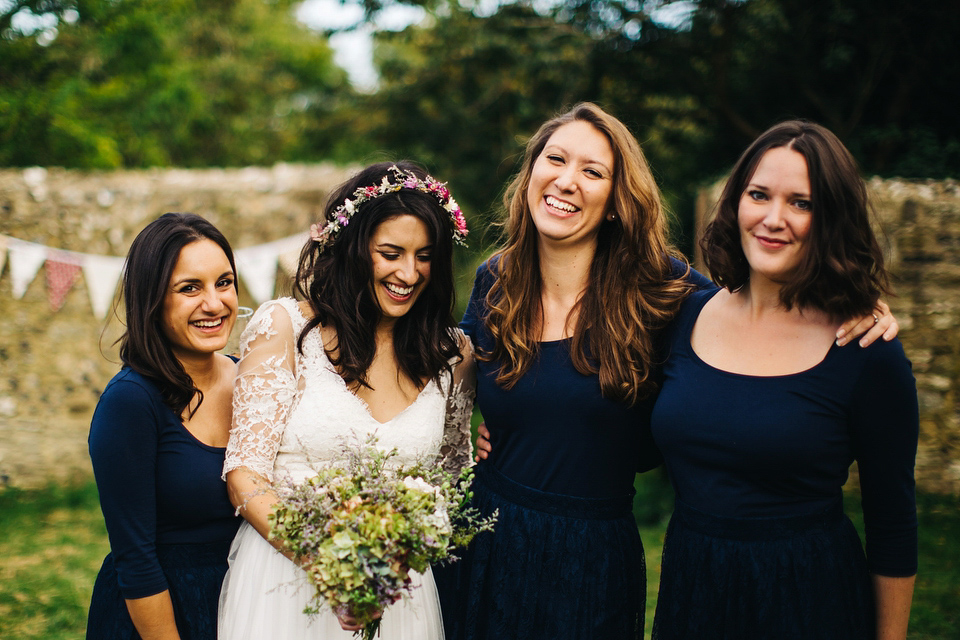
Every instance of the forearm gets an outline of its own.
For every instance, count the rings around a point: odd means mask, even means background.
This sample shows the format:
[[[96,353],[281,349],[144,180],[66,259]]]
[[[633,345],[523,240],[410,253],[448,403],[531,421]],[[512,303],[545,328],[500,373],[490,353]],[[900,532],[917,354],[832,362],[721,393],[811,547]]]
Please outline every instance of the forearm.
[[[158,594],[141,598],[124,600],[132,621],[142,640],[181,640],[176,625],[172,602],[169,591],[165,590]]]
[[[903,577],[896,577],[872,575],[876,602],[877,640],[902,640],[906,638],[915,580],[915,576]]]
[[[268,480],[261,475],[245,467],[241,467],[227,473],[226,480],[229,498],[231,502],[239,511],[246,521],[250,523],[259,534],[282,552],[283,548],[269,538],[270,526],[268,517],[272,512],[277,501],[277,497]]]

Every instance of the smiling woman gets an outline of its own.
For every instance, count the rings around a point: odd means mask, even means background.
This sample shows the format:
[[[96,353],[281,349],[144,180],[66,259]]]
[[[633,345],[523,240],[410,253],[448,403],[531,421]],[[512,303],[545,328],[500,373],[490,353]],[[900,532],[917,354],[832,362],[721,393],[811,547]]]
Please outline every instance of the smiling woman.
[[[310,558],[292,558],[269,533],[268,517],[278,500],[272,484],[287,479],[297,482],[315,474],[318,466],[342,456],[343,440],[378,435],[380,447],[397,450],[397,463],[409,464],[428,455],[456,476],[470,458],[470,420],[473,392],[473,358],[468,341],[452,319],[453,292],[452,247],[467,234],[462,214],[444,186],[410,163],[381,163],[364,169],[333,192],[301,255],[295,286],[304,299],[283,298],[266,303],[256,313],[241,338],[241,357],[234,401],[236,409],[224,469],[231,498],[245,519],[231,550],[230,569],[224,581],[219,618],[219,639],[230,640],[273,638],[340,637],[342,630],[361,629],[346,612],[324,609],[313,619],[303,613],[313,593],[301,564]],[[443,637],[438,598],[430,569],[422,574],[410,572],[417,591],[385,612],[379,635],[385,640],[429,640]]]
[[[236,371],[235,361],[218,353],[226,344],[238,312],[233,253],[224,236],[205,219],[191,214],[166,214],[146,227],[135,239],[128,254],[123,281],[127,328],[120,340],[120,355],[124,366],[105,388],[91,423],[89,446],[111,549],[96,580],[89,615],[86,637],[99,640],[164,637],[212,640],[216,637],[217,603],[229,546],[239,524],[220,477],[231,416],[230,400]]]

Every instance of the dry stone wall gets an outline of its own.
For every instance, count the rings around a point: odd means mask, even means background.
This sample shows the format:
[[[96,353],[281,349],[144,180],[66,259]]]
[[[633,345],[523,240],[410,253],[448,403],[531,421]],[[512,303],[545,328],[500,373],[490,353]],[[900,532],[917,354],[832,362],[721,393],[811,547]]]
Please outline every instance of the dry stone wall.
[[[329,190],[344,179],[350,170],[330,165],[283,165],[267,168],[85,172],[57,169],[0,170],[0,234],[49,247],[100,255],[124,256],[135,235],[149,222],[166,211],[193,212],[206,217],[223,231],[235,249],[262,244],[305,231],[316,217]],[[91,472],[86,447],[89,420],[103,387],[118,369],[117,352],[111,345],[123,330],[117,318],[105,323],[94,316],[82,276],[75,284],[59,311],[51,310],[42,268],[21,299],[13,299],[9,261],[0,274],[0,486],[34,486],[89,477]],[[241,282],[241,305],[254,305]],[[286,285],[281,271],[277,287]]]
[[[954,180],[940,182],[873,179],[868,182],[871,200],[876,212],[876,230],[884,246],[887,263],[893,277],[894,296],[887,300],[902,326],[900,336],[916,377],[920,412],[920,439],[916,474],[919,487],[930,491],[960,493],[960,183]],[[697,203],[697,230],[701,230],[712,215],[712,208],[719,194],[719,186],[701,191]]]
[[[304,231],[316,216],[329,189],[345,178],[349,170],[328,165],[278,165],[271,168],[130,171],[102,173],[52,169],[0,170],[0,234],[52,247],[101,255],[123,256],[136,233],[148,222],[166,211],[190,211],[207,217],[227,235],[235,248],[251,247]],[[95,318],[81,277],[58,312],[50,309],[42,269],[19,301],[13,298],[8,264],[0,273],[0,486],[34,486],[90,477],[86,440],[90,417],[103,387],[118,368],[116,352],[111,345],[122,329],[116,319],[106,323]],[[902,323],[902,339],[917,378],[921,412],[921,439],[917,470],[918,483],[927,490],[960,492],[960,186],[956,181],[918,182],[873,179],[869,183],[894,280],[896,296],[888,301]],[[698,229],[708,219],[716,188],[704,190],[698,201]],[[241,284],[241,304],[254,305]],[[278,288],[287,285],[278,275]]]

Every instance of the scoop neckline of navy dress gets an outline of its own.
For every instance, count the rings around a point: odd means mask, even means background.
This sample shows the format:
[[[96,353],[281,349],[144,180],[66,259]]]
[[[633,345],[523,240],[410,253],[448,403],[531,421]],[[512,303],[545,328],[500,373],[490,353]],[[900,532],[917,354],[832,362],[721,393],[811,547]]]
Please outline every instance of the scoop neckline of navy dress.
[[[796,377],[813,372],[824,365],[838,347],[834,341],[821,360],[810,367],[796,372],[772,375],[763,375],[734,372],[719,368],[703,360],[696,352],[692,345],[692,333],[697,320],[703,308],[722,288],[718,288],[707,295],[696,310],[696,314],[691,317],[683,328],[686,334],[683,340],[684,347],[696,364],[720,375],[744,379],[769,380],[781,380]]]

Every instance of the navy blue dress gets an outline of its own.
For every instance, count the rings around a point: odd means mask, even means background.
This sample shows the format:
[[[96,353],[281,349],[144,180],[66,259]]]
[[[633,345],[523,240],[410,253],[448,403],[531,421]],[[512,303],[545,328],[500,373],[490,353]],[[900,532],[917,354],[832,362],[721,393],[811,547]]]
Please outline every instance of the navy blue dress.
[[[602,397],[598,376],[580,374],[571,363],[568,340],[540,343],[539,353],[528,371],[509,391],[496,385],[497,363],[478,361],[477,402],[491,435],[492,454],[475,468],[474,503],[483,513],[500,512],[494,532],[479,534],[458,563],[433,569],[440,594],[447,639],[608,640],[643,638],[646,582],[643,549],[631,511],[635,473],[660,463],[649,434],[650,400],[631,406]],[[480,351],[492,352],[493,339],[484,325],[486,311],[485,298],[495,279],[487,264],[479,268],[470,302],[461,326]],[[698,284],[710,283],[695,273]]]
[[[652,637],[662,640],[678,638],[749,640],[753,638],[874,640],[875,617],[870,574],[907,577],[916,573],[917,543],[913,469],[918,435],[918,412],[915,382],[899,341],[879,341],[867,348],[833,346],[818,365],[797,374],[764,377],[736,374],[716,369],[699,359],[689,339],[701,310],[716,291],[693,293],[671,326],[662,388],[653,411],[652,429],[676,492],[677,505],[663,546],[660,592]],[[856,532],[842,509],[842,489],[853,461],[858,463],[866,532],[866,557]]]
[[[139,639],[123,600],[147,597],[169,589],[181,639],[215,640],[220,587],[227,568],[227,552],[240,523],[228,498],[225,484],[221,479],[225,448],[208,446],[197,440],[164,402],[155,384],[125,366],[107,385],[94,412],[88,443],[111,548],[98,575],[93,592],[87,627],[88,640]]]

